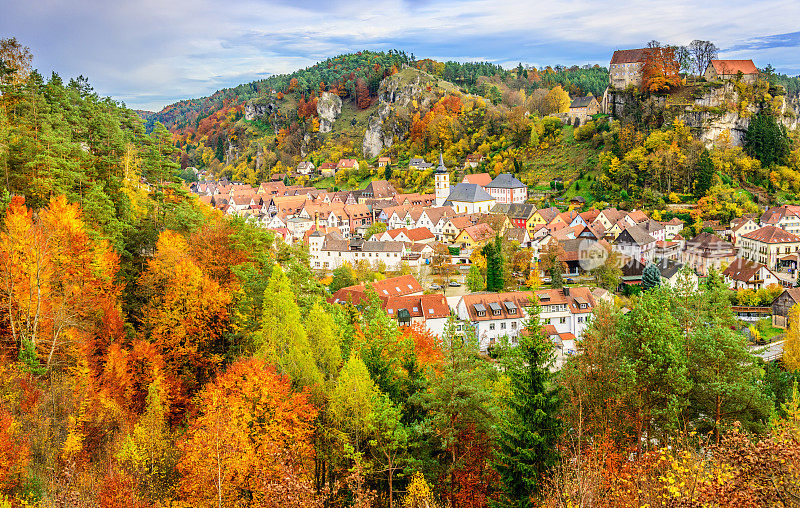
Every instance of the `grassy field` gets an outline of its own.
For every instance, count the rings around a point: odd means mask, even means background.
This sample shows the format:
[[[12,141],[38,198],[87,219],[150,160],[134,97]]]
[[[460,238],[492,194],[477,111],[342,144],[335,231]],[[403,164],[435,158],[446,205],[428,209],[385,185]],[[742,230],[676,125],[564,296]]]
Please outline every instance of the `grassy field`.
[[[599,151],[595,149],[588,143],[579,143],[574,140],[572,126],[564,127],[562,142],[558,145],[549,148],[545,150],[537,150],[524,165],[528,181],[544,185],[545,188],[549,188],[548,182],[557,177],[561,177],[564,181],[577,179],[581,173],[587,174],[596,169]],[[579,194],[583,195],[582,191],[584,187],[588,190],[588,186],[582,182]]]

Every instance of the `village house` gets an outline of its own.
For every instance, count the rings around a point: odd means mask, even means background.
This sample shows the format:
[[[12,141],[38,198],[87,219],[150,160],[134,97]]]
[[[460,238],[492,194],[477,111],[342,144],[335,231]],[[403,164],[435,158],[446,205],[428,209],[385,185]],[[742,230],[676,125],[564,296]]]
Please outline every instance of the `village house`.
[[[336,176],[335,175],[338,169],[335,163],[326,162],[319,165],[319,170],[323,178]]]
[[[765,265],[772,269],[779,269],[779,258],[786,255],[797,253],[800,246],[800,236],[773,226],[764,226],[758,230],[742,235],[739,246],[739,255],[743,258]]]
[[[463,296],[456,305],[456,313],[459,320],[469,323],[479,342],[480,351],[486,351],[502,337],[507,336],[515,344],[528,316],[527,308],[533,303],[538,303],[540,307],[539,319],[544,326],[552,325],[558,333],[569,333],[580,339],[596,304],[596,300],[588,287],[572,287],[574,288],[553,289],[530,292],[478,293]]]
[[[469,184],[461,183],[456,185],[454,189],[448,193],[448,197],[442,206],[448,206],[453,208],[456,213],[484,213],[489,212],[496,202],[494,198],[490,195],[477,184]]]
[[[638,49],[618,50],[613,53],[609,68],[610,85],[614,88],[622,90],[632,85],[637,88],[641,88],[642,78],[642,71],[646,57],[647,48]]]
[[[472,168],[477,168],[483,160],[483,155],[476,153],[471,154],[467,155],[464,166],[465,169]]]
[[[493,179],[489,173],[475,173],[473,174],[466,174],[462,180],[462,183],[467,183],[476,184],[480,186],[486,190],[486,187],[491,183]]]
[[[482,223],[478,223],[467,227],[462,230],[459,235],[455,238],[454,242],[465,249],[472,249],[481,247],[495,238],[496,233],[488,224]]]
[[[502,214],[508,217],[513,227],[518,228],[533,230],[535,225],[533,217],[536,210],[536,206],[532,204],[497,204],[492,208],[491,213],[496,214]]]
[[[444,241],[446,243],[454,243],[457,237],[461,234],[462,230],[474,224],[470,215],[458,215],[460,216],[448,217],[446,220],[442,228],[441,237],[440,241]]]
[[[418,280],[413,275],[400,275],[402,276],[391,277],[378,281],[369,284],[375,292],[379,298],[384,299],[397,297],[414,296],[422,296],[424,291]],[[362,305],[366,299],[366,286],[363,284],[341,288],[328,299],[328,303],[342,304],[349,303],[355,305]]]
[[[426,162],[423,158],[419,157],[414,157],[409,160],[408,168],[413,169],[419,170],[421,171],[433,168],[434,164]]]
[[[715,59],[711,60],[704,73],[704,76],[707,81],[740,79],[744,82],[750,84],[755,83],[759,76],[759,72],[751,59],[745,60],[727,60]]]
[[[442,294],[429,294],[424,295],[387,297],[383,306],[389,317],[397,319],[398,325],[404,327],[415,325],[420,325],[426,330],[437,337],[442,335],[450,314],[450,309],[445,298]]]
[[[301,175],[310,175],[314,171],[315,167],[313,162],[307,161],[302,161],[298,163],[296,169],[297,173]]]
[[[345,169],[352,170],[359,170],[359,162],[355,159],[340,159],[337,165],[337,171]]]
[[[362,201],[368,199],[392,199],[397,193],[394,187],[386,180],[372,180],[367,186],[360,195],[359,200]]]
[[[772,315],[772,325],[781,328],[787,328],[788,322],[788,316],[791,308],[800,303],[800,288],[787,288],[771,303]]]
[[[524,203],[527,199],[528,187],[519,180],[513,176],[507,173],[502,173],[495,178],[492,182],[485,186],[486,191],[497,203],[506,204],[519,204]]]
[[[733,290],[748,289],[756,290],[767,287],[771,285],[781,285],[781,281],[775,273],[762,264],[740,258],[738,258],[723,271],[722,275],[728,287]]]
[[[692,288],[696,290],[698,287],[698,278],[694,271],[685,268],[683,264],[671,259],[663,259],[657,263],[661,276],[661,281],[664,286],[676,287],[679,282],[682,282],[684,277],[688,277],[688,281]]]
[[[728,265],[733,262],[736,256],[734,245],[715,235],[707,232],[702,232],[691,240],[685,240],[684,249],[681,256],[681,261],[699,274],[704,276],[708,274],[708,270],[712,267],[717,271],[721,271],[723,265]]]
[[[760,226],[774,226],[796,235],[800,235],[800,205],[782,205],[780,206],[771,208],[765,211],[760,218]]]
[[[377,163],[379,168],[380,167],[385,167],[392,164],[391,158],[387,157],[379,157]]]
[[[375,242],[351,239],[344,239],[341,235],[333,233],[326,235],[312,233],[309,237],[309,246],[310,264],[313,269],[326,270],[333,270],[345,264],[353,266],[362,261],[376,267],[382,263],[388,270],[395,271],[401,269],[406,253],[405,243],[401,242]]]
[[[591,119],[591,116],[597,114],[601,113],[601,106],[595,97],[591,95],[584,97],[580,97],[573,99],[569,107],[568,116],[570,123],[574,125],[576,118],[581,126]]]
[[[730,225],[731,231],[731,240],[735,247],[739,247],[740,242],[743,235],[756,231],[760,226],[756,222],[749,218],[740,217],[732,220]]]
[[[613,243],[613,250],[638,261],[644,263],[652,261],[655,253],[656,239],[654,238],[638,225],[628,225],[616,238]]]
[[[669,221],[663,221],[659,223],[664,227],[665,231],[665,240],[671,240],[683,230],[684,226],[684,222],[676,217],[674,217]]]

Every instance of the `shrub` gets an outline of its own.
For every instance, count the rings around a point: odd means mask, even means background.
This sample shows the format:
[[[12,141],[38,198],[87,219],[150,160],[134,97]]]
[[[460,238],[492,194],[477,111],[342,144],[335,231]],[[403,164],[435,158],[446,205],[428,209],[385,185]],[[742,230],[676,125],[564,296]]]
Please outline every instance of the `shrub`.
[[[574,132],[574,136],[575,140],[579,141],[583,141],[592,139],[597,134],[597,130],[596,125],[594,121],[590,121],[585,124],[577,128]]]

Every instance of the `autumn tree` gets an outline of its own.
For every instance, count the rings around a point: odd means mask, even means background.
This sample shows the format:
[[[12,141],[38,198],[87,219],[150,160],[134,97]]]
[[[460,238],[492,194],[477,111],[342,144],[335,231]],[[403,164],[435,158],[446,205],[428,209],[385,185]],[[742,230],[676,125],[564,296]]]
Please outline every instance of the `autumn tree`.
[[[548,273],[551,279],[551,288],[561,288],[563,285],[563,274],[567,268],[567,264],[563,261],[567,255],[562,245],[556,241],[551,241],[541,253],[540,255],[539,268]]]
[[[787,319],[787,330],[783,350],[783,362],[788,370],[795,371],[800,370],[800,305],[793,305],[790,310]]]
[[[717,58],[718,54],[718,48],[711,41],[693,40],[688,47],[689,52],[694,62],[694,67],[698,76],[702,76],[711,61]]]
[[[0,494],[11,494],[23,484],[27,474],[27,468],[30,452],[28,441],[23,430],[11,414],[1,402],[0,405]]]
[[[671,46],[654,46],[645,49],[645,56],[642,71],[642,90],[649,92],[665,92],[679,85],[680,83],[680,65],[676,59],[675,52],[675,48]]]
[[[502,496],[493,505],[497,507],[533,507],[533,500],[543,489],[546,475],[558,462],[556,447],[561,431],[561,422],[558,418],[559,401],[558,386],[553,382],[550,368],[554,358],[554,344],[542,333],[538,320],[538,309],[534,308],[529,311],[530,318],[519,338],[519,345],[508,353],[510,366],[506,371],[510,381],[510,393],[506,398],[506,409],[501,425],[498,450],[494,465],[500,475]]]
[[[181,475],[180,490],[183,498],[193,506],[220,508],[224,506],[295,507],[316,506],[317,498],[306,470],[312,455],[311,439],[316,412],[305,393],[294,393],[288,380],[278,374],[262,360],[253,359],[236,362],[199,394],[198,415],[190,421],[186,434],[178,444],[182,455],[177,467]]]
[[[162,375],[156,371],[156,376],[149,388],[145,411],[130,433],[123,442],[116,456],[122,466],[138,484],[138,489],[152,501],[169,498],[177,477],[174,470],[176,457],[168,420],[169,413],[168,388]]]
[[[179,392],[175,394],[173,412],[179,413],[192,396],[213,373],[222,361],[229,318],[227,306],[230,302],[230,295],[203,272],[189,255],[187,241],[181,234],[166,230],[159,236],[154,257],[147,262],[147,268],[140,278],[139,282],[142,294],[147,302],[142,312],[145,338],[154,344],[165,360],[168,373],[176,377],[180,382]]]
[[[0,39],[0,67],[4,72],[0,73],[0,84],[21,83],[27,78],[32,68],[32,64],[33,56],[28,47],[24,46],[14,37],[10,38]]]
[[[371,100],[369,90],[365,82],[361,77],[356,80],[356,102],[359,109],[365,109],[369,107]]]
[[[254,337],[256,354],[260,357],[277,364],[280,372],[287,375],[298,386],[313,386],[321,383],[322,379],[309,344],[308,336],[302,322],[300,309],[289,281],[281,266],[276,264],[272,270],[270,280],[264,295],[264,303],[261,328]]]
[[[120,335],[122,330],[122,319],[117,299],[119,292],[114,280],[118,266],[118,258],[106,242],[92,240],[83,222],[81,211],[77,204],[69,204],[64,196],[52,199],[49,205],[35,216],[25,205],[21,197],[14,198],[6,213],[3,231],[0,235],[0,274],[3,296],[1,307],[9,325],[13,348],[34,352],[37,360],[46,366],[71,364],[79,353],[78,347],[93,345],[102,353],[109,342]]]

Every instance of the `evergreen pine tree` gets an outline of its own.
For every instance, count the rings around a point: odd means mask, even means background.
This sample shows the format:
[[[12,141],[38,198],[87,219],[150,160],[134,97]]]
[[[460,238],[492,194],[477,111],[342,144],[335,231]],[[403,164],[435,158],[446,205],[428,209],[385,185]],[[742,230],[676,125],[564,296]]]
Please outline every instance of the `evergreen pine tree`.
[[[661,274],[658,268],[655,264],[651,263],[645,267],[642,276],[642,290],[646,291],[656,287],[660,286],[661,282]]]
[[[529,310],[532,316],[525,329],[526,333],[521,334],[519,346],[508,353],[511,360],[506,371],[510,381],[510,393],[506,399],[508,410],[500,425],[499,448],[495,458],[494,467],[499,474],[502,497],[492,503],[495,508],[528,507],[535,506],[531,499],[541,492],[546,474],[558,461],[557,443],[561,434],[561,423],[557,415],[560,405],[559,394],[549,367],[553,360],[554,346],[542,333],[538,320],[538,307]]]
[[[695,195],[698,197],[703,197],[711,187],[714,173],[714,167],[708,150],[704,149],[700,155],[697,168],[698,177],[695,186]]]
[[[498,235],[494,242],[486,244],[482,249],[482,253],[486,259],[486,290],[495,292],[503,290],[504,286],[503,261],[502,248],[502,240]]]

